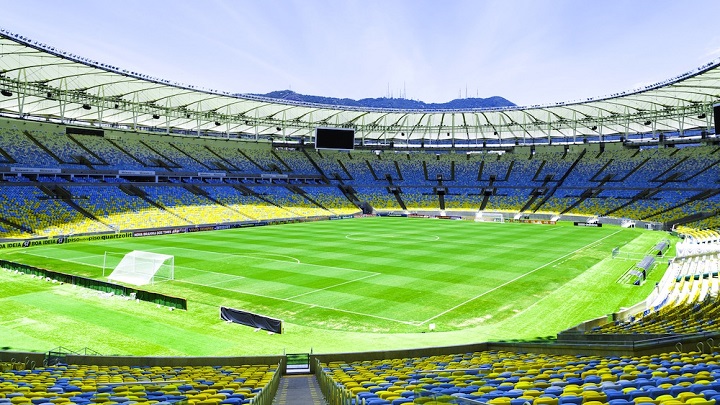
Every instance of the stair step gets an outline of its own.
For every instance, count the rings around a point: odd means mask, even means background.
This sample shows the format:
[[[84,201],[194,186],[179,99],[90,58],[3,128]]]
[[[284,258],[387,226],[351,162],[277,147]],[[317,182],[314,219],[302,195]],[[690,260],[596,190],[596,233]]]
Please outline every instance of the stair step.
[[[322,394],[320,388],[314,375],[284,375],[281,380],[273,402],[274,405],[325,405],[326,403]]]

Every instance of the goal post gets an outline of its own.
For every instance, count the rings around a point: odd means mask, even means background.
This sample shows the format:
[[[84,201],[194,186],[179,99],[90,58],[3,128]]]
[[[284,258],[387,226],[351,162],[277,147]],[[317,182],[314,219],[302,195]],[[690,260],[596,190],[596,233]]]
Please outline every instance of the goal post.
[[[502,213],[490,213],[486,212],[478,211],[475,216],[475,222],[493,222],[504,223],[504,217]]]
[[[125,254],[109,252],[105,251],[103,263],[103,276],[108,278],[108,280],[126,283],[139,286],[149,284],[153,284],[157,281],[174,280],[174,256],[143,251],[135,250]]]

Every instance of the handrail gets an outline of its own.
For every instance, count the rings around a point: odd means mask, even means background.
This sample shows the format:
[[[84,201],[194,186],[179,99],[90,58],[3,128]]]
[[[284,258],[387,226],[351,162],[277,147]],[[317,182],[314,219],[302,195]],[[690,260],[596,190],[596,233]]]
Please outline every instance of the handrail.
[[[322,392],[328,405],[351,405],[354,399],[352,393],[339,386],[322,368],[319,360],[315,358],[315,375]]]
[[[696,338],[702,338],[706,337],[711,338],[718,335],[718,332],[714,331],[710,331],[706,332],[701,332],[690,334],[672,334],[667,336],[648,339],[628,341],[600,340],[586,341],[588,340],[566,340],[558,341],[557,344],[576,346],[582,345],[585,346],[600,345],[637,348],[649,345],[664,343],[671,343],[678,340],[685,341]],[[601,335],[593,335],[597,337]]]
[[[262,389],[259,394],[252,398],[250,403],[256,405],[271,405],[276,395],[280,380],[282,376],[283,372],[285,368],[285,359],[283,358],[278,364],[274,374],[269,383],[264,387]]]

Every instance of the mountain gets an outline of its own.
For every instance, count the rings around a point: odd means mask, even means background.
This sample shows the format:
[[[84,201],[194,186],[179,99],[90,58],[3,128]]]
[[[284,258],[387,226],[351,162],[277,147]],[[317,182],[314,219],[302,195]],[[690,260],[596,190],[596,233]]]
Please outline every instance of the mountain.
[[[427,110],[448,109],[480,109],[502,107],[511,107],[516,105],[502,97],[497,96],[486,98],[471,98],[457,99],[444,103],[426,103],[422,101],[399,98],[368,98],[357,100],[346,98],[338,98],[308,95],[299,94],[289,90],[283,90],[262,94],[250,94],[250,95],[270,98],[275,99],[339,106],[382,108]]]

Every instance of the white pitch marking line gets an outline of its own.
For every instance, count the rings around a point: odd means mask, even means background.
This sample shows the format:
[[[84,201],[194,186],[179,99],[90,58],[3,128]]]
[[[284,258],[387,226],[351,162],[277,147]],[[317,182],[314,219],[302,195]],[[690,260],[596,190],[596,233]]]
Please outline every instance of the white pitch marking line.
[[[346,313],[380,319],[412,326],[419,326],[418,321],[406,321],[364,313],[354,311],[346,310],[315,304],[304,303],[299,301],[294,301],[290,299],[276,297],[260,294],[223,287],[211,286],[213,288],[261,297],[294,303],[311,307],[316,307]],[[173,282],[204,286],[210,285],[199,283],[177,279],[174,279]],[[57,260],[86,265],[88,266],[101,268],[103,266],[90,264],[64,259],[55,259]],[[373,276],[382,274],[360,270],[337,268],[339,269],[372,273],[364,279]],[[184,267],[190,269],[210,273],[222,274],[228,277],[228,274]],[[47,256],[23,252],[29,255],[48,258],[53,258]],[[332,268],[327,266],[313,265],[321,267]],[[173,249],[179,249],[192,250],[194,249],[176,248]],[[163,280],[156,283],[165,282]],[[225,280],[228,281],[235,281],[233,280]],[[350,281],[357,281],[357,279]]]
[[[245,291],[222,287],[212,287],[212,288],[224,290],[242,294],[245,294],[255,296],[302,305],[312,308],[314,307],[346,313],[368,317],[375,318],[398,323],[417,326],[417,321],[404,321],[386,317],[353,311],[340,309],[316,304],[306,303],[285,298],[281,298]],[[201,284],[188,281],[178,280],[173,280],[176,282],[196,285],[205,286],[205,284]]]
[[[372,274],[356,279],[350,280],[322,288],[303,293],[293,296],[286,298],[289,299],[294,299],[303,296],[311,294],[317,292],[333,288],[347,284],[359,281],[379,275],[381,273],[374,273],[376,274]]]
[[[377,272],[340,267],[331,266],[302,262],[298,259],[290,256],[276,255],[291,258],[296,261],[295,264],[301,264],[304,266],[318,267],[328,269],[335,269],[356,272],[361,272],[375,275],[382,274]],[[253,258],[292,264],[293,262],[263,257],[250,254],[242,254],[228,253],[214,252],[210,251],[209,253],[217,255],[226,256],[242,257]],[[196,252],[203,252],[208,253],[208,251],[201,251],[193,249],[178,247],[172,247],[169,249],[178,249]],[[167,249],[165,248],[160,248],[156,249],[148,249],[148,251]]]
[[[267,256],[271,256],[284,257],[290,259],[299,265],[301,262],[300,260],[292,256],[268,253],[252,253],[248,254],[228,253],[209,251],[179,247],[160,247],[162,248],[146,249],[147,251],[170,250],[174,249],[181,250],[196,252],[209,253],[222,256],[230,256],[252,258],[258,258],[270,261],[275,261],[285,263],[292,263],[291,261],[276,259],[275,258],[263,257],[263,255]]]
[[[207,284],[205,284],[203,285],[210,286],[214,286],[220,284],[228,283],[234,281],[245,279],[245,277],[241,276],[237,276],[230,279]],[[223,273],[219,273],[217,274],[221,274]]]
[[[90,267],[103,268],[103,265],[92,264],[90,263],[77,261],[69,259],[56,258],[51,256],[42,255],[24,251],[19,253],[33,256],[47,258],[51,259],[65,262],[85,265]],[[188,269],[194,271],[206,273],[219,274],[225,276],[246,278],[242,276],[237,276],[229,275],[225,273],[216,272],[205,270],[184,266],[176,266],[176,269]],[[94,257],[99,257],[94,255],[92,256],[83,256],[75,259],[80,259]]]
[[[573,251],[555,259],[530,271],[520,275],[515,278],[482,293],[450,308],[420,323],[420,325],[424,324],[450,312],[451,312],[460,307],[505,286],[554,263],[578,252],[600,242],[605,239],[614,235],[622,231],[622,229],[590,243]]]
[[[102,268],[104,266],[92,264],[85,262],[77,261],[69,259],[58,258],[50,256],[24,251],[18,253],[21,253],[27,255],[51,259],[65,262],[79,264],[94,267]],[[92,257],[100,257],[98,256],[82,256],[75,259],[82,259]]]

